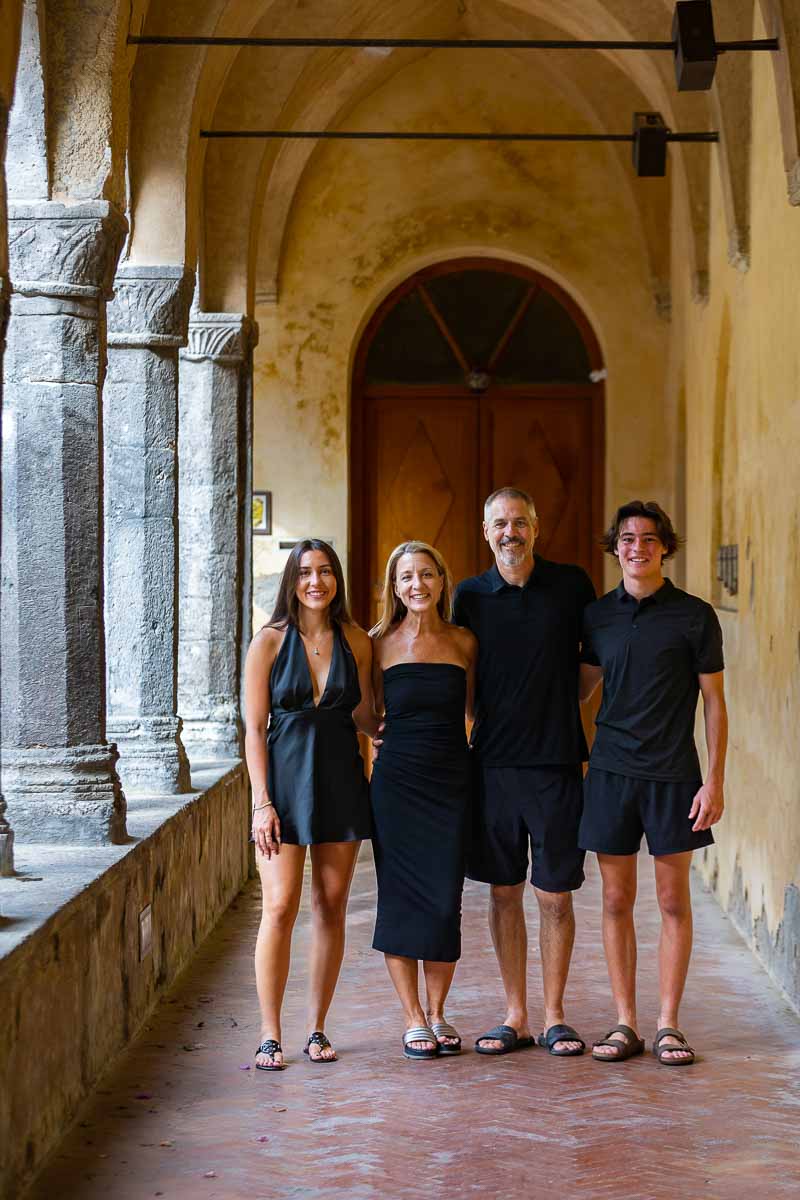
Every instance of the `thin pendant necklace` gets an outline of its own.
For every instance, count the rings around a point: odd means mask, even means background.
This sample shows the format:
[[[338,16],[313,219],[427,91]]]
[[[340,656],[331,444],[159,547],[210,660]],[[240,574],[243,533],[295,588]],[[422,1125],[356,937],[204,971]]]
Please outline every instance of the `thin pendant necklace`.
[[[316,642],[312,643],[312,654],[316,656],[320,655],[319,645],[322,639],[331,631],[326,629],[319,637]],[[310,635],[305,634],[300,630],[301,636],[304,640],[311,641]]]

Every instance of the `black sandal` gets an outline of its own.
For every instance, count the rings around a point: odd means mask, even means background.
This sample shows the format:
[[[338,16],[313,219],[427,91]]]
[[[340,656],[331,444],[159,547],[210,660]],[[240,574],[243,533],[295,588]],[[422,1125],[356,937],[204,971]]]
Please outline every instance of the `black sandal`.
[[[488,1055],[501,1055],[531,1047],[536,1045],[536,1040],[531,1036],[525,1036],[521,1037],[513,1027],[504,1024],[491,1029],[476,1040],[475,1049],[477,1053]],[[498,1040],[503,1045],[501,1049],[481,1046],[481,1043],[489,1040]]]
[[[549,1027],[542,1035],[537,1036],[538,1045],[547,1048],[548,1052],[555,1056],[578,1056],[583,1054],[585,1050],[585,1042],[579,1036],[574,1028],[565,1024],[560,1024]],[[574,1041],[579,1043],[579,1049],[564,1049],[558,1050],[554,1048],[557,1043],[562,1041]]]
[[[326,1064],[336,1062],[337,1058],[334,1050],[334,1058],[328,1058],[311,1056],[309,1049],[310,1044],[315,1044],[322,1050],[329,1048],[333,1048],[327,1036],[321,1031],[314,1031],[308,1038],[302,1053],[308,1056],[310,1062],[317,1064],[322,1063]]]
[[[283,1053],[280,1043],[274,1039],[266,1039],[261,1043],[256,1052],[256,1057],[260,1054],[268,1055],[273,1060],[276,1053]],[[266,1064],[262,1064],[256,1063],[256,1069],[268,1071],[277,1070],[283,1070],[285,1067],[285,1063],[277,1063],[273,1062]]]
[[[618,1062],[643,1053],[645,1046],[644,1040],[638,1037],[635,1031],[626,1025],[621,1024],[612,1028],[604,1039],[594,1043],[592,1054],[595,1061],[612,1062]],[[600,1055],[593,1053],[598,1046],[609,1046],[615,1049],[615,1053],[611,1055]],[[627,1040],[623,1042],[618,1039],[611,1038],[613,1033],[622,1033]]]

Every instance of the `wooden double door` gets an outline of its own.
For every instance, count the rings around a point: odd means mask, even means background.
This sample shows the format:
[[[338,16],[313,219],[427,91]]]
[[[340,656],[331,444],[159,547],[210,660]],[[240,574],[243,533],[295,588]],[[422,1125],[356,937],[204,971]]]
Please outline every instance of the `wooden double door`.
[[[493,559],[481,531],[483,501],[490,492],[503,485],[519,486],[534,497],[541,527],[536,551],[550,559],[581,564],[600,584],[601,564],[597,541],[602,519],[602,412],[594,386],[542,385],[519,388],[496,388],[477,395],[464,388],[387,387],[368,390],[363,398],[363,433],[361,441],[360,498],[353,496],[352,520],[361,524],[354,540],[353,590],[356,615],[369,625],[377,619],[385,564],[390,552],[401,541],[417,539],[435,545],[447,560],[455,581],[486,569]]]

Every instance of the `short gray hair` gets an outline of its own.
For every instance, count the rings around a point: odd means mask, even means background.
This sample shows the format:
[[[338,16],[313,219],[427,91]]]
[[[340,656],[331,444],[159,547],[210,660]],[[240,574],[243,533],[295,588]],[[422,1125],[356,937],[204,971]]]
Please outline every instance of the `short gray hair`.
[[[496,500],[501,498],[522,500],[526,505],[532,520],[536,519],[537,515],[534,501],[531,495],[524,490],[511,486],[503,486],[489,495],[484,504],[484,522],[488,522],[492,505]]]

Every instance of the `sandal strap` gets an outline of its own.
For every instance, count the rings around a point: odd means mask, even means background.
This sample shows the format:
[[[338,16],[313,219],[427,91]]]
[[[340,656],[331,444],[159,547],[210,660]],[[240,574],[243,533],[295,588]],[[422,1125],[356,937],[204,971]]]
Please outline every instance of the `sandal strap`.
[[[437,1037],[448,1037],[461,1040],[461,1037],[457,1030],[448,1022],[436,1022],[431,1025],[431,1030]]]
[[[307,1048],[311,1044],[315,1044],[321,1049],[331,1048],[331,1043],[323,1031],[315,1031],[309,1035],[306,1045]]]
[[[689,1048],[687,1040],[685,1036],[680,1030],[668,1027],[663,1027],[657,1031],[654,1040],[654,1047],[657,1047],[662,1040],[667,1037],[673,1037],[681,1043],[681,1047],[665,1047],[669,1049]]]
[[[557,1042],[565,1041],[575,1041],[585,1048],[585,1042],[580,1037],[574,1028],[565,1024],[553,1025],[545,1031],[544,1042],[548,1048],[552,1048]]]
[[[263,1054],[272,1057],[278,1052],[282,1053],[282,1048],[279,1042],[274,1039],[266,1039],[261,1044],[256,1051],[256,1055]]]
[[[433,1033],[432,1029],[426,1026],[414,1027],[404,1032],[403,1037],[403,1044],[407,1046],[410,1042],[417,1041],[428,1041],[436,1045],[437,1040]]]

